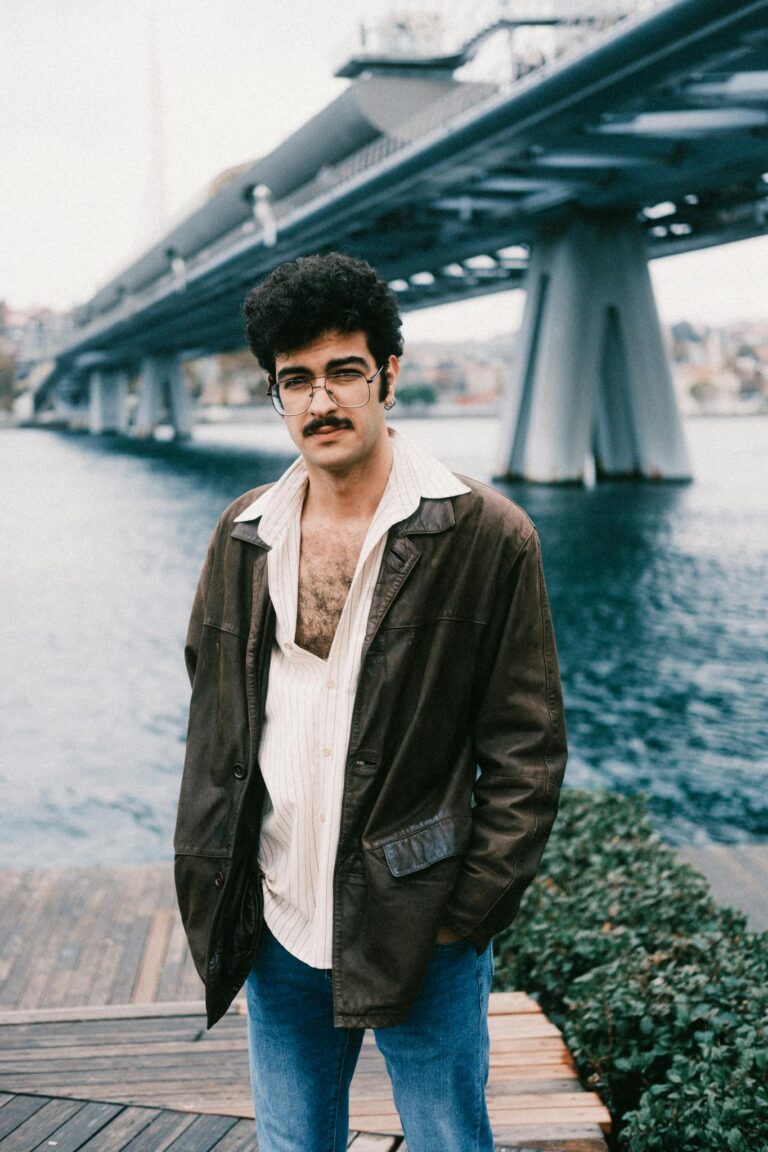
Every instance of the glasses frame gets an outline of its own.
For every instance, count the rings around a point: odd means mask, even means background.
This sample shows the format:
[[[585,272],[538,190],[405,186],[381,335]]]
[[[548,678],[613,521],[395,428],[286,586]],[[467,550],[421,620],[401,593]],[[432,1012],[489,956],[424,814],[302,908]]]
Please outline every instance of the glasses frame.
[[[310,377],[310,394],[305,408],[295,412],[286,412],[280,405],[278,390],[278,382],[270,375],[268,379],[268,387],[267,392],[277,413],[283,417],[288,416],[303,415],[311,406],[316,390],[323,389],[334,405],[342,408],[351,409],[364,406],[370,402],[371,390],[371,384],[384,369],[386,365],[382,363],[370,377],[366,377],[364,373],[360,371],[360,376],[365,380],[368,386],[368,394],[365,400],[358,404],[343,404],[339,402],[327,386],[327,379],[334,373]],[[359,371],[356,369],[349,369],[349,371]],[[337,372],[343,371],[337,368]],[[322,384],[317,382],[322,380]]]

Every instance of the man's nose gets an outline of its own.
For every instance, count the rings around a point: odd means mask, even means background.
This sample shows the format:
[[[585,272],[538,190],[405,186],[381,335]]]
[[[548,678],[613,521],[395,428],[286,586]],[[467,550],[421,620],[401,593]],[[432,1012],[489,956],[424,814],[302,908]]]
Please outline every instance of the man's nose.
[[[326,390],[323,383],[315,383],[313,388],[309,411],[315,414],[321,414],[336,409],[337,406]]]

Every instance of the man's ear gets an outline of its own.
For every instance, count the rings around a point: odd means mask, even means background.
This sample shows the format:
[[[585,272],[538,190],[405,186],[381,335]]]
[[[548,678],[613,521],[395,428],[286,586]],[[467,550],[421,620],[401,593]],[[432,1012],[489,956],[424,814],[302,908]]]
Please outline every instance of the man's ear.
[[[384,374],[387,379],[387,393],[385,399],[388,404],[395,402],[395,387],[397,378],[400,368],[400,360],[394,355],[390,355],[384,369]]]

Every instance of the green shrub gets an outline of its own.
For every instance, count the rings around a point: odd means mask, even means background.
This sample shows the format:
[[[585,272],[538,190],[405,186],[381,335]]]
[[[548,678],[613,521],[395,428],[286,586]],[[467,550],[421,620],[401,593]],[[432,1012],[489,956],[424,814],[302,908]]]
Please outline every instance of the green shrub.
[[[644,798],[567,789],[538,876],[529,889],[513,927],[496,939],[496,987],[528,990],[561,1029],[585,1085],[599,1092],[614,1117],[613,1146],[626,1152],[764,1152],[768,1147],[767,1028],[768,1004],[768,933],[748,933],[743,913],[716,905],[704,880],[652,831]]]

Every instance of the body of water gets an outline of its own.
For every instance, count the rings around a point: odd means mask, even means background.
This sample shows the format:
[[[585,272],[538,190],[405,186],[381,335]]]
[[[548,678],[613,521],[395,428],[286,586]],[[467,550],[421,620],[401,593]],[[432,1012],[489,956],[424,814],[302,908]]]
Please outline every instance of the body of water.
[[[183,643],[191,600],[210,533],[222,508],[240,492],[278,476],[293,456],[282,426],[198,427],[192,443],[146,442],[36,430],[0,430],[0,638],[3,674],[0,695],[0,782],[3,811],[0,866],[156,861],[169,858],[190,696],[183,661]],[[686,427],[696,478],[691,485],[608,483],[587,491],[578,487],[500,486],[529,512],[541,534],[565,692],[571,752],[566,784],[647,793],[656,828],[672,841],[752,841],[768,834],[768,418],[688,420]],[[459,471],[487,481],[496,459],[497,424],[491,417],[402,421],[401,430]]]

